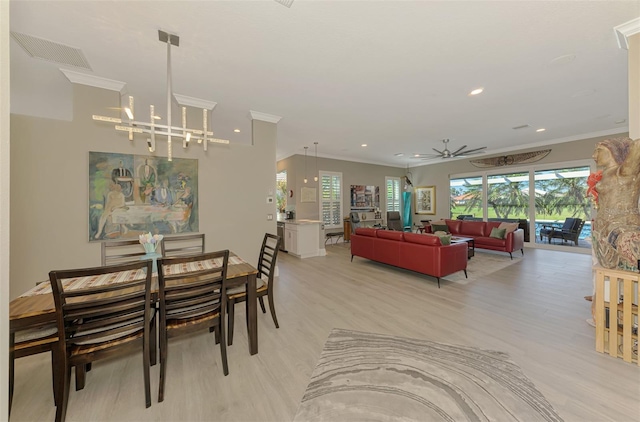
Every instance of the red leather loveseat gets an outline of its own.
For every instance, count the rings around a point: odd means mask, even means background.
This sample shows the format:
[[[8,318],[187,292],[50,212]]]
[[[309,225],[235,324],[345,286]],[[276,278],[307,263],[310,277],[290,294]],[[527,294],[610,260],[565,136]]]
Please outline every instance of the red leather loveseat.
[[[459,220],[454,220],[446,219],[445,221],[450,233],[455,236],[470,237],[474,238],[475,248],[479,248],[499,251],[508,252],[513,260],[512,252],[519,249],[524,256],[524,232],[521,228],[507,234],[504,239],[492,238],[490,235],[493,228],[498,228],[501,222],[494,222]]]
[[[467,276],[467,243],[464,242],[443,246],[438,236],[385,230],[370,228],[358,228],[351,236],[351,260],[357,256],[436,277],[440,288],[440,278],[462,270]]]

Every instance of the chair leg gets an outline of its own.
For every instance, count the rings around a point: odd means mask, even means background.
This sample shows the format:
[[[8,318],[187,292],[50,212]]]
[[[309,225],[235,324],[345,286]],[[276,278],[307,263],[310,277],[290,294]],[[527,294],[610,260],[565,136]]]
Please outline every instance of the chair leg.
[[[233,343],[234,323],[234,319],[235,299],[230,299],[227,304],[228,320],[228,324],[227,343],[230,347]]]
[[[227,376],[229,373],[227,357],[225,337],[224,318],[223,314],[221,314],[220,319],[218,323],[218,330],[215,330],[220,332],[220,348],[224,375]]]
[[[465,278],[468,278],[467,274],[467,270],[465,268],[464,270]]]
[[[150,365],[154,367],[157,363],[157,334],[158,336],[156,318],[155,316],[151,319],[150,334],[149,344],[150,352]]]
[[[441,278],[437,277],[438,288],[440,288],[440,279]]]
[[[75,377],[76,383],[75,390],[78,391],[82,390],[85,386],[86,376],[86,368],[85,364],[80,364],[75,366]]]
[[[60,383],[63,379],[62,366],[63,359],[60,355],[58,345],[54,345],[51,350],[52,370],[52,378],[53,388],[54,402],[56,406],[59,406],[62,394],[63,385]]]
[[[353,260],[354,255],[351,255],[351,263]]]
[[[71,371],[71,367],[68,362],[66,356],[62,358],[62,363],[63,367],[61,369],[62,376],[61,385],[61,396],[58,405],[56,409],[56,414],[55,418],[56,422],[63,422],[66,417],[67,407],[69,395],[70,385]]]
[[[524,254],[524,250],[525,249],[521,248],[522,257]]]
[[[210,327],[210,333],[213,329],[215,341],[215,344],[219,344],[220,342],[220,333],[217,327]]]
[[[143,370],[145,393],[145,400],[146,408],[150,408],[151,404],[150,377],[150,369],[151,353],[152,355],[150,343],[151,344],[150,338],[144,336],[143,341]],[[152,338],[155,334],[155,330],[149,334]]]
[[[263,298],[264,297],[260,296],[258,298],[261,309],[263,313],[266,313],[266,310]]]
[[[161,326],[160,333],[160,337],[159,341],[160,345],[159,349],[160,353],[160,372],[159,385],[158,402],[162,402],[164,399],[165,375],[166,368],[167,354],[167,338],[166,329]]]
[[[277,320],[274,303],[274,299],[272,295],[270,293],[268,296],[269,307],[272,318],[277,329],[278,328],[279,328],[278,320]]]
[[[513,257],[511,252],[510,251],[509,253],[512,261]]]
[[[12,401],[14,389],[14,366],[15,356],[14,347],[15,337],[15,333],[10,333],[9,356],[9,394],[8,407],[8,411],[9,417],[11,411]]]

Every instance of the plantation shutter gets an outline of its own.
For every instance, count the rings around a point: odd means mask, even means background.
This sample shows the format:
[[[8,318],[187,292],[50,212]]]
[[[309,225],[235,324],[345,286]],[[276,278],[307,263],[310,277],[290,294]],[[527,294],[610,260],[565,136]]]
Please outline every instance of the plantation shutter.
[[[320,181],[321,185],[320,200],[320,213],[322,220],[325,225],[325,228],[334,228],[342,226],[342,173],[324,172],[320,172]]]

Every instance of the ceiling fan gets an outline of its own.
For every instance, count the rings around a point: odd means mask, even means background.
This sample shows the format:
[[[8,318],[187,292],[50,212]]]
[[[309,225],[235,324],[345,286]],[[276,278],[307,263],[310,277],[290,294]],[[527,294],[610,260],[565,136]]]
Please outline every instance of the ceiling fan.
[[[448,148],[449,139],[443,139],[442,141],[445,146],[442,151],[434,148],[431,148],[438,154],[414,154],[412,158],[427,160],[439,158],[447,159],[457,157],[462,157],[470,155],[481,154],[486,147],[482,147],[471,149],[466,149],[468,145],[464,145],[456,150],[452,152]]]

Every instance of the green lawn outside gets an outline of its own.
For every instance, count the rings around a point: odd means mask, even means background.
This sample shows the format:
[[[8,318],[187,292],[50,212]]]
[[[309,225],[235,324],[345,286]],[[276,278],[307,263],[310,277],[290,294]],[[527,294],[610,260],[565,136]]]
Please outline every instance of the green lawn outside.
[[[563,221],[569,217],[576,217],[589,220],[587,219],[589,218],[582,215],[573,216],[571,212],[567,211],[560,214],[542,215],[537,216],[536,220],[541,221]],[[466,211],[464,206],[455,206],[451,211],[453,219],[454,218],[461,214],[472,214],[475,216],[473,217],[482,218],[482,208],[475,208],[471,210]],[[508,218],[528,218],[528,214],[519,213],[521,214],[510,214]],[[496,218],[497,216],[495,212],[492,208],[488,208],[488,218]]]

